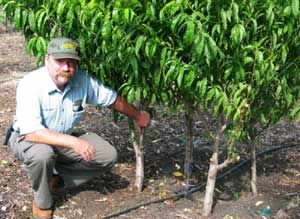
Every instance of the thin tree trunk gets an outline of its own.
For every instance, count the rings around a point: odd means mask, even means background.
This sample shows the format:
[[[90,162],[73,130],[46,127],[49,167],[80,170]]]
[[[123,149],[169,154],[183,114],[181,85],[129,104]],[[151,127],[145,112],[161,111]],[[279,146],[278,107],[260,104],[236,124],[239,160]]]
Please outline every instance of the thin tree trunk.
[[[193,118],[193,114],[190,110],[186,110],[185,115],[186,128],[186,132],[185,137],[186,135],[185,148],[185,161],[184,168],[185,184],[188,188],[189,187],[191,180],[192,167],[191,166],[193,162],[193,135],[192,128]]]
[[[219,147],[220,143],[220,139],[225,130],[227,126],[227,124],[222,125],[220,120],[219,119],[218,130],[214,138],[214,143],[212,146],[212,156],[210,160],[210,164],[208,174],[206,188],[204,200],[203,212],[203,216],[206,217],[210,216],[210,215],[212,211],[214,192],[217,174],[219,169],[218,161]]]
[[[218,169],[218,152],[214,152],[211,158],[210,163],[207,180],[205,195],[204,200],[203,212],[203,216],[207,216],[206,217],[210,215],[212,210],[214,193],[215,186],[217,173]]]
[[[133,144],[136,157],[136,174],[135,185],[138,192],[140,192],[143,190],[144,180],[144,129],[143,129],[139,137],[139,141],[134,141]]]
[[[131,136],[131,139],[135,153],[136,159],[136,172],[135,185],[137,192],[142,192],[144,183],[144,141],[145,131],[143,127],[141,130],[138,141],[135,131],[134,124],[132,120],[129,120],[129,124]]]
[[[255,196],[257,196],[257,174],[256,169],[257,171],[256,164],[256,146],[254,145],[252,145],[251,150],[251,186],[252,194]]]

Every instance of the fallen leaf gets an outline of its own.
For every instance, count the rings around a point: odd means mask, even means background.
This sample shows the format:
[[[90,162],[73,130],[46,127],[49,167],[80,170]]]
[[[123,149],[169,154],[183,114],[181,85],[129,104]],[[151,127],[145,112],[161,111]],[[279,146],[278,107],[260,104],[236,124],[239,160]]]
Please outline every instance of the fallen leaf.
[[[9,162],[6,160],[1,160],[1,164],[3,165],[7,165]]]
[[[180,172],[178,171],[174,171],[176,172],[173,172],[173,175],[176,177],[182,177],[184,175]]]
[[[100,199],[96,199],[95,202],[104,202],[108,200],[107,198],[104,198]]]
[[[257,201],[255,204],[255,206],[259,206],[265,202],[263,201]]]

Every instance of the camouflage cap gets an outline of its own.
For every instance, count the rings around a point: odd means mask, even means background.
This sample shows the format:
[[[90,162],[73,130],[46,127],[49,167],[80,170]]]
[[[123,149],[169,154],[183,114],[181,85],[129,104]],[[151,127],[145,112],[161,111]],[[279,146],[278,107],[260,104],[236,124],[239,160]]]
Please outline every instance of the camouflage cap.
[[[47,47],[47,54],[51,55],[54,59],[60,59],[67,58],[74,59],[79,61],[80,59],[80,58],[77,51],[78,45],[76,42],[70,39],[61,37],[59,38],[55,38],[50,41]]]

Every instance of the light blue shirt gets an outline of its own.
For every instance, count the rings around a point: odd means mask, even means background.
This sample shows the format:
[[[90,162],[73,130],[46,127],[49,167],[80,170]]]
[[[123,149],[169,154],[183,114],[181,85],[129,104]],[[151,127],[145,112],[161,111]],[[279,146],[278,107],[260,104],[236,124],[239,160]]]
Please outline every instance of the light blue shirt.
[[[19,131],[21,135],[47,128],[62,133],[72,133],[74,127],[78,125],[84,114],[86,104],[93,104],[103,106],[109,106],[117,99],[117,93],[113,90],[103,85],[102,83],[88,75],[80,69],[78,69],[74,77],[68,83],[63,92],[58,89],[50,77],[50,76],[45,66],[30,73],[20,80],[17,89],[16,121],[14,125],[15,130]]]

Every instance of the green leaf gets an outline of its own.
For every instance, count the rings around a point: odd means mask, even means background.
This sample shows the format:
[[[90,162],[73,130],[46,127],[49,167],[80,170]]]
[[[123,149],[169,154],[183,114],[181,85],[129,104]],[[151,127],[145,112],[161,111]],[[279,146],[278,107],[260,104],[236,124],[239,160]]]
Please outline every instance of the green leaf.
[[[215,24],[212,29],[211,34],[212,32],[211,36],[214,37],[218,37],[221,33],[221,25],[219,24]]]
[[[277,46],[277,35],[273,30],[272,35],[272,45],[273,51]]]
[[[184,34],[183,41],[186,46],[191,45],[194,39],[195,33],[195,23],[192,21],[188,21],[186,24],[186,30]]]
[[[101,14],[103,13],[96,13],[98,14],[94,15],[91,21],[90,25],[90,29],[93,33],[97,33],[99,28],[99,19],[100,21],[103,15]],[[102,33],[102,31],[103,27],[101,30],[101,35]]]
[[[208,45],[207,43],[209,51],[211,59],[216,57],[218,50],[219,49],[217,45],[216,46],[216,42],[212,39],[214,38],[208,37]]]
[[[22,14],[21,14],[22,12],[20,7],[17,7],[14,12],[14,16],[13,20],[15,25],[17,28],[21,28],[22,20],[21,22]]]
[[[142,35],[141,35],[137,38],[135,46],[135,53],[137,57],[140,57],[139,53],[140,49],[144,44],[147,38],[148,37],[146,37]]]
[[[9,1],[6,3],[4,2],[1,4],[5,3],[5,5],[3,7],[3,11],[4,11],[9,14],[11,11],[12,10],[14,10],[15,6],[17,3],[16,1]]]
[[[236,24],[236,26],[235,24],[231,31],[231,37],[233,41],[233,42],[235,45],[239,45],[245,36],[245,30],[244,26],[240,24]]]
[[[125,8],[124,10],[124,14],[125,22],[128,24],[132,22],[134,15],[134,13],[132,9],[130,8]]]
[[[154,56],[156,52],[157,46],[157,44],[153,41],[149,41],[149,39],[146,43],[145,47],[145,51],[146,57],[150,59],[151,60]]]
[[[64,12],[65,8],[65,1],[59,1],[58,5],[56,9],[56,11],[58,18],[61,18]]]
[[[36,48],[38,53],[42,55],[45,54],[46,48],[46,43],[44,38],[42,37],[38,37],[36,43]]]
[[[251,57],[247,56],[245,57],[244,58],[244,64],[250,64],[248,63],[252,64],[254,61],[255,60]]]
[[[59,25],[56,23],[51,29],[50,34],[50,38],[53,38],[57,36],[59,28]]]
[[[185,74],[184,79],[184,85],[185,89],[192,89],[192,87],[191,87],[196,78],[196,74],[195,71],[191,70],[190,70]]]
[[[235,1],[232,6],[232,12],[233,20],[236,24],[239,23],[239,7],[237,3]]]
[[[275,95],[277,99],[279,99],[281,95],[282,87],[279,85],[276,90]]]
[[[298,120],[300,119],[300,103],[297,107],[296,105],[295,108],[293,108],[290,115],[293,120],[294,117],[297,121]]]
[[[283,45],[282,48],[281,59],[282,63],[285,63],[286,61],[288,52],[286,46]]]
[[[112,20],[115,22],[119,22],[120,17],[119,19],[120,16],[119,15],[119,10],[116,8],[114,8],[112,12]]]
[[[157,48],[157,44],[153,41],[151,44],[151,45],[150,49],[149,54],[152,59],[155,55]]]
[[[252,18],[251,17],[251,21],[253,25],[252,32],[254,35],[257,33],[257,20]]]
[[[67,13],[66,23],[65,26],[66,24],[65,29],[68,34],[71,30],[73,25],[73,23],[75,20],[75,16],[74,11],[72,7],[70,7]]]
[[[205,60],[208,65],[209,66],[210,66],[210,62],[212,59],[212,55],[209,49],[208,44],[205,44],[204,49]]]
[[[135,91],[135,100],[139,102],[141,101],[142,88],[141,87],[137,87]]]
[[[24,31],[26,27],[29,13],[28,14],[28,10],[24,10],[22,11],[21,24],[21,29]]]
[[[160,64],[161,68],[164,68],[164,66],[166,62],[167,53],[167,49],[165,46],[161,51],[160,60]]]
[[[103,24],[101,33],[104,40],[109,40],[111,37],[111,33],[112,29],[110,21],[106,20],[105,20],[104,24]]]
[[[179,69],[179,73],[177,79],[178,88],[179,87],[181,87],[183,79],[185,72],[185,71],[184,67],[180,67]]]
[[[177,63],[173,62],[172,62],[169,68],[168,69],[168,70],[164,79],[164,82],[167,84],[173,81],[173,78],[174,80],[177,76],[178,72],[176,71],[177,69]]]
[[[291,14],[291,6],[287,6],[284,10],[284,12],[283,12],[285,16],[290,16]]]
[[[233,118],[233,122],[239,122],[241,114],[240,116],[240,109],[237,109],[237,110],[234,115]]]
[[[172,18],[171,24],[171,28],[172,32],[177,34],[178,33],[179,33],[181,28],[184,23],[185,20],[187,19],[188,15],[184,13],[181,13],[177,15],[176,16],[173,20]]]
[[[215,96],[216,92],[216,89],[215,88],[211,88],[211,90],[210,88],[207,94],[207,98],[206,96],[207,101],[213,100],[211,99]]]
[[[223,8],[221,11],[221,17],[224,31],[225,30],[227,29],[227,14],[224,10]]]
[[[45,21],[46,11],[42,10],[40,12],[42,13],[38,13],[37,26],[37,31],[38,31],[44,34],[44,31],[43,31],[45,27]]]
[[[29,23],[29,26],[32,31],[35,31],[36,29],[36,22],[35,15],[34,11],[30,11],[28,19]]]
[[[271,26],[273,24],[274,18],[274,10],[273,12],[274,7],[273,3],[271,3],[268,8],[266,14],[267,21],[269,22],[269,26]]]
[[[243,81],[245,77],[245,71],[243,67],[240,62],[238,62],[236,68],[236,80],[239,81]]]
[[[221,92],[218,92],[216,96],[216,102],[214,106],[214,112],[216,113],[220,111],[221,110],[223,109],[220,109],[221,104],[222,105],[224,98],[224,97]]]
[[[233,66],[231,65],[230,67],[225,70],[225,74],[224,77],[226,81],[229,77],[230,77],[233,72]]]
[[[138,62],[136,58],[132,56],[131,58],[130,56],[129,62],[130,60],[130,64],[134,72],[136,80],[138,77]]]
[[[31,54],[36,55],[36,42],[37,38],[33,36],[33,37],[29,39],[28,43],[26,45],[26,51],[30,53]]]
[[[203,53],[205,41],[205,38],[202,34],[198,36],[200,39],[201,40],[197,42],[196,47],[196,52],[198,56],[201,56],[202,52]]]
[[[133,103],[135,95],[135,90],[132,86],[132,89],[131,87],[127,95],[127,99],[128,103],[131,103],[129,104]]]
[[[296,18],[299,14],[299,0],[292,0],[292,6],[291,4],[292,9],[291,7],[292,11],[292,13]]]
[[[205,95],[207,87],[207,78],[203,78],[201,81],[197,82],[197,86],[200,98],[201,97],[203,97]]]
[[[159,70],[158,68],[154,73],[154,84],[157,88],[160,84],[160,83],[162,75],[160,71]]]
[[[176,1],[172,0],[174,1],[171,1],[164,5],[164,6],[160,11],[159,15],[160,19],[165,19],[165,15],[166,17],[168,12],[169,13],[171,11],[169,10],[173,8],[173,13],[176,12],[176,8],[178,8],[177,5]]]

